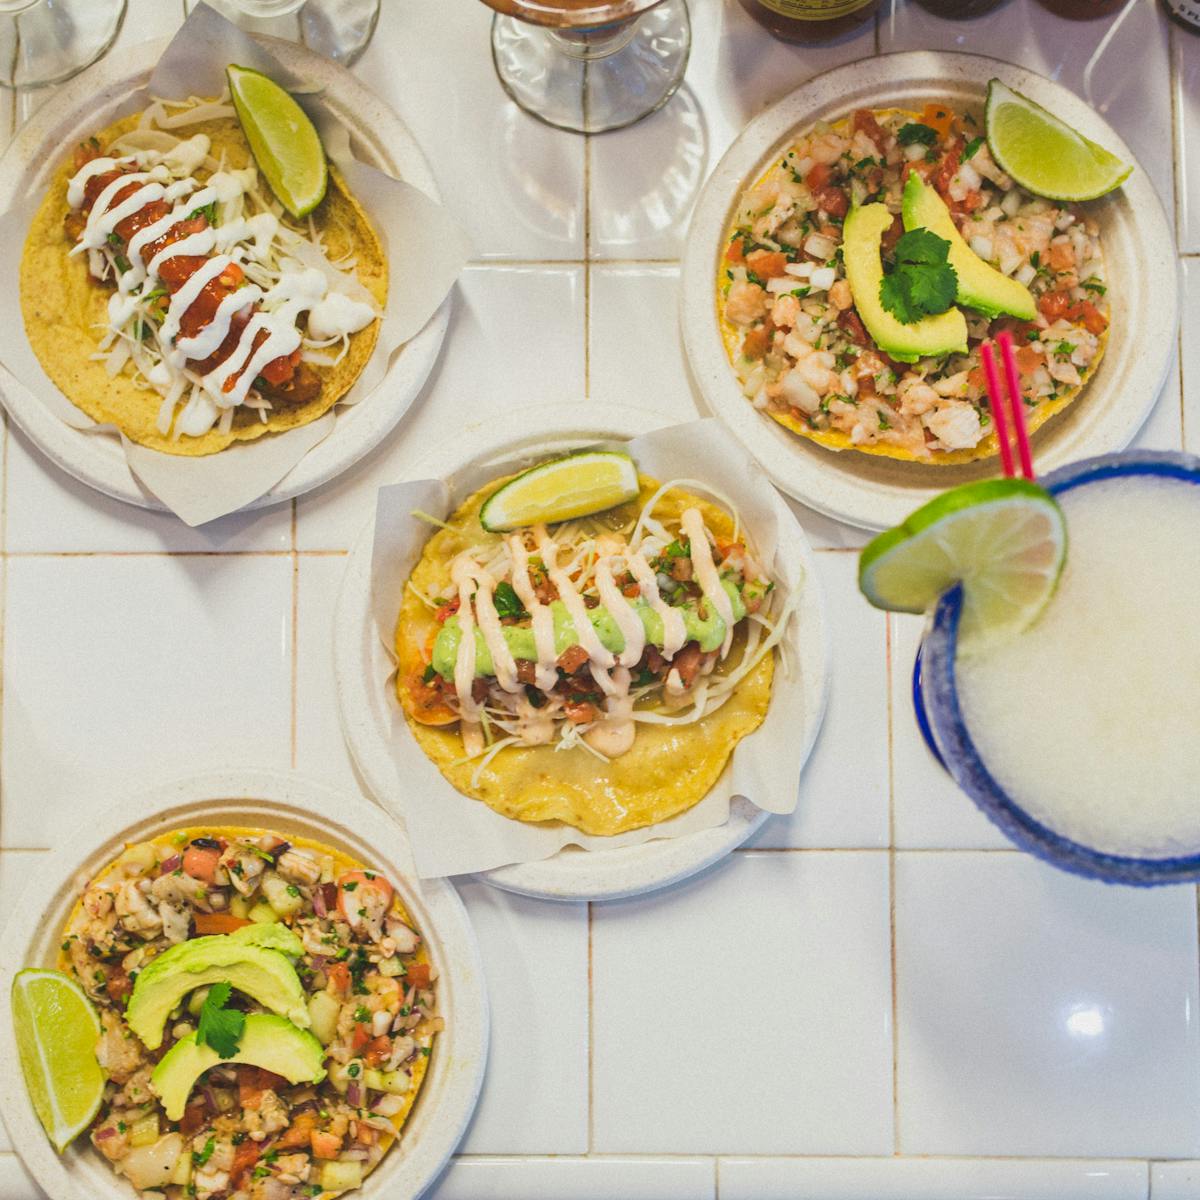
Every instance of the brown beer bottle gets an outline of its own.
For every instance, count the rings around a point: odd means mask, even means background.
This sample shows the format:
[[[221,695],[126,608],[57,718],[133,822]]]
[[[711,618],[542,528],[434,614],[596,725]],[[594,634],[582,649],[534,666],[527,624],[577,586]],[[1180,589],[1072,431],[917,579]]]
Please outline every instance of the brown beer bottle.
[[[872,16],[880,0],[740,0],[741,4],[752,17],[778,38],[792,42],[805,42],[830,40],[855,28]]]
[[[1038,0],[1044,7],[1055,14],[1071,19],[1091,19],[1115,13],[1126,4],[1128,0]]]

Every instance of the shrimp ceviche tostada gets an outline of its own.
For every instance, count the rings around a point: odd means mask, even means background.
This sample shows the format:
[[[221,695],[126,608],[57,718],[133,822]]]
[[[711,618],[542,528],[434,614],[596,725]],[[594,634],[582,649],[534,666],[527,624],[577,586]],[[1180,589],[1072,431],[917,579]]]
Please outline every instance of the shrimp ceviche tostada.
[[[174,455],[209,455],[234,444],[309,423],[327,412],[352,387],[373,352],[388,285],[387,261],[379,239],[361,206],[331,166],[324,199],[300,219],[289,215],[261,174],[233,105],[226,97],[178,102],[155,100],[143,112],[125,117],[67,151],[29,230],[20,269],[21,304],[28,339],[45,372],[68,400],[97,422],[112,424],[135,443]]]
[[[441,1022],[436,1013],[436,975],[419,934],[386,878],[325,845],[272,832],[224,827],[190,828],[130,846],[86,886],[63,934],[60,967],[79,982],[98,1010],[102,1030],[96,1055],[108,1081],[89,1137],[94,1147],[141,1195],[160,1199],[285,1200],[336,1195],[358,1187],[396,1141],[421,1087]]]
[[[989,457],[997,452],[979,350],[982,343],[1008,328],[1015,337],[1028,428],[1034,430],[1077,398],[1100,360],[1110,320],[1099,225],[1084,206],[1047,200],[1020,188],[993,160],[980,123],[972,113],[929,104],[922,113],[866,109],[805,131],[740,199],[725,243],[718,281],[718,312],[729,357],[748,402],[794,432],[823,446],[930,464],[953,464]]]
[[[791,617],[796,597],[782,595],[732,504],[694,479],[660,481],[640,474],[626,455],[610,455],[625,461],[630,485],[624,502],[552,525],[528,520],[497,526],[487,518],[493,505],[520,476],[497,480],[465,501],[430,538],[404,590],[395,636],[398,696],[417,743],[454,787],[508,817],[531,822],[563,822],[587,834],[612,835],[662,821],[693,806],[709,792],[739,742],[762,724],[770,701],[775,651]],[[529,475],[568,460],[533,467]]]

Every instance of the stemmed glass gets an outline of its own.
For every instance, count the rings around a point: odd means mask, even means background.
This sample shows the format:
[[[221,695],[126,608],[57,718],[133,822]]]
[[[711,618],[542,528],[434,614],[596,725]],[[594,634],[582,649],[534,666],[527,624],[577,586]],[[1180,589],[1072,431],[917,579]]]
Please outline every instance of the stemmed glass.
[[[672,96],[683,78],[690,47],[690,25],[686,0],[483,0],[494,9],[492,45],[494,65],[504,89],[519,106],[550,125],[579,132],[594,133],[626,126],[657,110]]]
[[[102,56],[110,47],[119,29],[125,9],[125,0],[0,0],[0,86],[12,88],[33,88],[61,82],[75,75]]]
[[[299,41],[319,54],[347,65],[357,60],[373,37],[380,10],[380,0],[204,0],[211,6],[235,23],[249,30]],[[185,0],[189,12],[200,0]]]

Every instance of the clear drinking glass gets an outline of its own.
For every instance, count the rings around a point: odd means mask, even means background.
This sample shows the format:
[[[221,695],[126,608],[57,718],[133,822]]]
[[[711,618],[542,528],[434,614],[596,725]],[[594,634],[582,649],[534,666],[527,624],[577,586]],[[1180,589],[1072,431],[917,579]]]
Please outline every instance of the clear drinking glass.
[[[357,60],[373,37],[380,10],[380,0],[204,0],[234,23],[249,30],[300,42],[321,55],[347,65]],[[189,12],[199,0],[185,0]]]
[[[483,0],[496,11],[492,32],[493,61],[502,85],[514,101],[531,114],[552,125],[577,132],[596,133],[629,125],[663,106],[682,82],[690,48],[690,24],[686,0]]]
[[[1104,852],[1072,840],[1037,819],[1000,785],[971,736],[959,697],[956,665],[958,628],[962,607],[962,588],[957,586],[941,598],[925,631],[914,665],[911,693],[918,727],[933,756],[990,820],[1020,848],[1067,871],[1107,882],[1141,886],[1200,881],[1200,853],[1167,857],[1141,857]],[[1129,451],[1091,458],[1056,469],[1038,480],[1054,495],[1115,479],[1147,478],[1200,488],[1200,458],[1176,452]],[[1046,702],[1053,703],[1053,685],[1049,682]]]
[[[0,0],[0,86],[12,88],[34,88],[60,82],[70,78],[101,57],[110,47],[119,29],[125,9],[125,0]]]

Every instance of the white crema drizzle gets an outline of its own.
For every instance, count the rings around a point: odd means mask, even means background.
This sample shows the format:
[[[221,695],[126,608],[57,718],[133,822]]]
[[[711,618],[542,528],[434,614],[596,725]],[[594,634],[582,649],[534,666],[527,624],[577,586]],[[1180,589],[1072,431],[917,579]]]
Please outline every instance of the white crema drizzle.
[[[101,189],[71,255],[87,253],[91,272],[99,278],[116,280],[117,291],[108,304],[108,327],[98,354],[113,375],[131,360],[142,377],[164,397],[159,431],[199,437],[245,402],[264,366],[301,348],[307,339],[296,323],[308,313],[308,339],[323,346],[362,330],[379,315],[352,274],[340,271],[328,261],[318,238],[283,226],[254,166],[231,170],[210,158],[210,138],[200,133],[184,139],[156,130],[130,136],[132,154],[97,157],[84,164],[67,183],[67,204],[76,211],[83,206],[89,181],[114,169],[126,172]],[[247,281],[221,300],[210,321],[191,337],[180,337],[182,319],[207,284],[235,265]],[[182,255],[208,258],[172,296],[161,326],[151,319],[151,304],[164,293],[159,276],[166,262]],[[173,205],[170,213],[134,234],[123,254],[109,242],[117,226],[156,201]],[[212,214],[209,226],[167,245],[146,263],[142,252],[201,208]],[[241,331],[234,351],[214,369],[201,376],[193,368],[223,345],[238,314],[259,305]],[[212,106],[200,104],[193,119],[205,120]],[[170,117],[172,127],[186,123],[186,113]],[[211,171],[203,184],[194,174],[206,166]],[[266,398],[254,397],[255,408],[270,408]],[[131,185],[137,185],[130,196],[115,198]]]
[[[596,558],[591,572],[600,602],[625,640],[619,655],[607,650],[592,624],[582,592],[588,573],[559,565],[560,546],[543,525],[529,530],[546,573],[570,619],[597,686],[604,694],[604,712],[581,733],[585,743],[602,757],[611,758],[629,751],[635,740],[635,719],[630,668],[640,662],[648,642],[643,619],[617,583],[618,575],[627,571],[638,585],[640,598],[663,622],[663,659],[672,660],[688,641],[683,613],[663,600],[655,571],[645,553],[614,538],[602,536],[595,543]],[[493,598],[498,584],[495,561],[489,570],[464,551],[452,562],[451,577],[459,598],[458,618],[461,632],[454,665],[454,688],[462,721],[464,745],[469,757],[483,753],[484,706],[474,699],[477,628],[491,657],[497,686],[510,697],[502,704],[512,715],[509,740],[532,746],[552,741],[552,717],[526,700]],[[548,694],[558,682],[554,619],[550,606],[539,599],[530,574],[530,554],[524,530],[503,539],[507,557],[498,561],[510,571],[512,589],[529,615],[535,649],[534,684]],[[694,576],[704,598],[726,622],[726,633],[720,656],[728,654],[735,624],[732,606],[713,559],[703,518],[696,508],[688,508],[681,516],[681,532],[688,537]],[[667,681],[667,692],[685,692],[673,667]],[[706,663],[703,675],[709,674],[714,663]],[[707,684],[700,682],[701,697]]]

